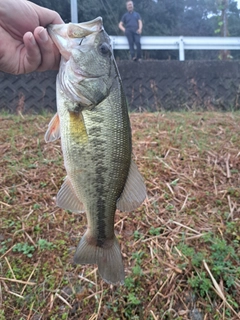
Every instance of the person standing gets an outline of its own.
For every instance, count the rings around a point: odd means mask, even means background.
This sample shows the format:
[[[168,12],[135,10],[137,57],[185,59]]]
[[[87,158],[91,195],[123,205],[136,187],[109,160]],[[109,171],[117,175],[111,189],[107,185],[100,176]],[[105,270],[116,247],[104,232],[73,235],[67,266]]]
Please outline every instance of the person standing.
[[[139,13],[135,11],[134,10],[134,6],[133,1],[128,0],[126,3],[127,12],[123,15],[120,22],[119,23],[119,27],[125,34],[128,40],[131,58],[133,61],[137,61],[141,60],[141,44],[140,39],[142,31],[142,26],[143,26],[141,17]],[[135,56],[134,44],[136,45],[137,51],[137,55]]]

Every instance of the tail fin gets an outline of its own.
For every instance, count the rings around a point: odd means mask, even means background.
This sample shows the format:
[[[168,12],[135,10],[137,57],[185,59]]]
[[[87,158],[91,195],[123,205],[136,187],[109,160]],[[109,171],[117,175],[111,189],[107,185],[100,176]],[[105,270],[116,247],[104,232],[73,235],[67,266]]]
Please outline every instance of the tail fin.
[[[74,256],[74,262],[77,264],[97,264],[99,272],[102,278],[108,283],[116,284],[116,283],[120,282],[120,284],[124,284],[124,268],[120,248],[118,240],[115,236],[112,242],[112,246],[105,248],[99,247],[93,244],[90,244],[87,240],[86,232],[80,242]]]

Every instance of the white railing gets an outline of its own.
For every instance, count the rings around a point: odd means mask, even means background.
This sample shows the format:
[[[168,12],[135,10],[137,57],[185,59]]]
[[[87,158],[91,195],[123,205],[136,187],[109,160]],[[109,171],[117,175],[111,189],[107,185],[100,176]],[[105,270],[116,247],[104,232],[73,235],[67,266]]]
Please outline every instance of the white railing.
[[[142,36],[141,39],[142,50],[179,50],[179,60],[184,62],[185,58],[185,50],[240,50],[240,37],[197,37],[169,36],[163,37],[159,36]],[[110,36],[112,44],[114,50],[128,50],[129,48],[126,36]]]

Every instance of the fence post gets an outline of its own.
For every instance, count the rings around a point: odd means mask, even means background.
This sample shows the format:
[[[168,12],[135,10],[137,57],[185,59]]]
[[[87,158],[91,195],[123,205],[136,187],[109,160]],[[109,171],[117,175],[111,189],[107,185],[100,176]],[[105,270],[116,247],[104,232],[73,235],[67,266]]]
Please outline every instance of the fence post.
[[[78,23],[78,9],[77,0],[71,0],[71,22],[74,23]]]
[[[180,36],[179,39],[179,59],[180,61],[184,61],[185,59],[184,45],[183,36]]]
[[[111,44],[113,51],[115,48],[115,37],[114,36],[110,36]]]

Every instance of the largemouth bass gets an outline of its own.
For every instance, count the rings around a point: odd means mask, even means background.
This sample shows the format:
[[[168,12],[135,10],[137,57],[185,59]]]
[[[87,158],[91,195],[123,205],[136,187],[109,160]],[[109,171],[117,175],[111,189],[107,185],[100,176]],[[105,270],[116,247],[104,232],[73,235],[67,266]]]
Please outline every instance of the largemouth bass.
[[[108,283],[124,283],[124,268],[119,243],[114,233],[114,220],[116,208],[128,212],[134,210],[143,202],[146,196],[146,188],[140,173],[132,159],[131,131],[126,100],[123,90],[120,77],[111,46],[110,38],[104,30],[101,16],[89,22],[75,24],[50,25],[48,30],[51,37],[59,49],[62,56],[57,81],[57,113],[50,122],[45,137],[46,142],[53,141],[61,137],[61,144],[67,176],[57,195],[56,203],[58,207],[78,213],[85,210],[87,217],[88,227],[77,248],[73,261],[78,264],[97,264],[100,275]]]

